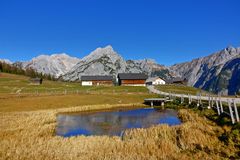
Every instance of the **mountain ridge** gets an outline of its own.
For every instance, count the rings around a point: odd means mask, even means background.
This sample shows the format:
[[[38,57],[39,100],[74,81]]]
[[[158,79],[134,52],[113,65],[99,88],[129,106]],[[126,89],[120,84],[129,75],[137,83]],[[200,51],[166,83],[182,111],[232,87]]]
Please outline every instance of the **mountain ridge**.
[[[168,67],[157,63],[152,59],[134,60],[125,60],[119,53],[115,51],[111,45],[108,45],[104,47],[99,47],[92,51],[91,53],[80,59],[79,58],[71,57],[65,53],[46,55],[40,55],[27,62],[21,62],[13,63],[13,65],[21,67],[25,69],[31,68],[44,74],[50,74],[61,80],[68,81],[80,81],[82,75],[113,75],[115,76],[119,73],[144,73],[150,76],[159,76],[168,80],[177,77],[186,78],[188,81],[188,85],[211,91],[216,93],[227,94],[235,94],[240,91],[238,86],[235,82],[238,78],[240,70],[239,67],[240,47],[235,48],[231,46],[228,47],[204,57],[196,58],[190,61],[176,64]],[[238,87],[235,88],[231,86],[230,82]]]
[[[24,62],[18,62],[14,64],[20,66],[24,69],[31,68],[35,70],[40,73],[53,75],[56,78],[70,70],[80,59],[73,57],[71,57],[65,53],[59,53],[61,54],[44,55],[40,55],[31,59],[30,61]]]
[[[160,65],[155,62],[152,61],[147,59],[141,60],[129,60],[125,61],[123,57],[115,51],[113,50],[112,46],[108,45],[108,46],[101,48],[100,47],[91,52],[91,53],[80,60],[69,72],[64,75],[61,76],[61,79],[67,81],[74,81],[81,80],[81,76],[84,75],[112,75],[116,76],[119,73],[145,73],[151,76],[151,72],[153,68],[157,70],[157,69],[161,70],[163,69],[167,70],[164,66]]]
[[[236,89],[234,92],[232,91],[228,93],[228,91],[227,86],[222,87],[219,83],[219,87],[212,87],[210,86],[215,86],[209,82],[214,82],[213,77],[218,80],[217,76],[218,77],[224,67],[224,65],[228,62],[237,58],[240,56],[240,48],[235,48],[231,46],[216,52],[213,53],[208,56],[195,59],[192,60],[192,61],[176,64],[170,67],[170,70],[176,74],[177,75],[184,78],[188,79],[188,85],[208,90],[216,93],[229,94],[239,93],[239,88],[236,87]],[[218,89],[221,88],[220,90]]]

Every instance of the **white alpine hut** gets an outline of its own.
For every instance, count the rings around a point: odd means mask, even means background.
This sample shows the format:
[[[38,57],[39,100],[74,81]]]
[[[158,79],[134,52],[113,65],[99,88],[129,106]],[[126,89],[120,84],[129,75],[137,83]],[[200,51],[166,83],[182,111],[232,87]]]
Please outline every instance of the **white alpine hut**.
[[[166,83],[166,82],[163,78],[157,77],[151,77],[146,80],[146,85],[165,85]]]

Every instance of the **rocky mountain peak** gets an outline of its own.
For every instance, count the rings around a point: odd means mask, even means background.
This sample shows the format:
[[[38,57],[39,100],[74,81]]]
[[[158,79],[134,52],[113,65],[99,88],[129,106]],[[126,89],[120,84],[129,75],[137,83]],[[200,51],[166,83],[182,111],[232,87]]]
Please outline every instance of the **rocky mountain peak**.
[[[21,67],[22,65],[23,69],[31,68],[35,70],[40,73],[46,74],[50,74],[57,78],[61,75],[66,73],[67,72],[75,65],[80,61],[80,59],[73,57],[71,57],[65,53],[59,53],[61,54],[44,55],[40,55],[27,62],[22,62]]]
[[[101,57],[108,57],[113,61],[117,61],[115,60],[119,58],[123,59],[122,58],[118,53],[114,51],[111,45],[109,45],[103,48],[100,48],[100,47],[91,52],[90,54],[82,59],[82,61],[90,61],[94,59],[97,59]]]
[[[226,47],[225,50],[229,52],[234,51],[232,50],[236,50],[237,49],[232,46],[230,45]]]
[[[152,71],[153,72],[157,74],[155,75],[168,75],[164,77],[169,77],[169,72],[167,72],[168,69],[163,67],[163,66],[157,64],[154,60],[150,59],[138,60],[130,60],[126,61],[112,48],[113,47],[109,45],[103,48],[98,48],[96,49],[87,56],[85,57],[67,73],[61,77],[64,80],[68,81],[72,81],[81,80],[81,76],[84,75],[115,75],[115,76],[119,73],[145,73],[151,76]],[[159,72],[163,70],[165,71],[163,72]]]
[[[126,63],[122,57],[115,51],[114,52],[113,48],[109,45],[103,48],[98,48],[93,51],[88,55],[80,60],[69,72],[62,76],[62,79],[68,81],[73,81],[80,80],[82,75],[115,75],[120,72],[125,72],[126,68]]]

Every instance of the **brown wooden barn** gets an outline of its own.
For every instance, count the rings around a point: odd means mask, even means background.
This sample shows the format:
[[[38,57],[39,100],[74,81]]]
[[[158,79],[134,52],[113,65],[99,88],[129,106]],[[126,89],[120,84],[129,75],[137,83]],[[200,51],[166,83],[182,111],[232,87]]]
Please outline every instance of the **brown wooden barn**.
[[[81,82],[82,86],[91,86],[106,85],[113,85],[113,76],[106,76],[100,75],[97,75],[93,76],[81,76]]]
[[[149,77],[145,74],[143,73],[119,73],[118,76],[118,84],[124,86],[145,86],[146,79]]]
[[[175,77],[177,78],[172,79],[171,83],[174,84],[183,85],[187,85],[187,79],[185,78]]]

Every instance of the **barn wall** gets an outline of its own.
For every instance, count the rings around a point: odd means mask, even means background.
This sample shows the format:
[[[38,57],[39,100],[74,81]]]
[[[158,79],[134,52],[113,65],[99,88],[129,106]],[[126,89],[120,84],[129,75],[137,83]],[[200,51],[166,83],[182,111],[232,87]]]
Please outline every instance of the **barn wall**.
[[[145,80],[121,80],[121,81],[120,85],[125,86],[145,86]]]
[[[145,84],[145,80],[123,80],[122,79],[121,84]]]
[[[113,85],[113,82],[111,80],[107,81],[103,81],[95,80],[96,81],[92,81],[93,85],[97,85],[95,86],[100,85],[109,85],[107,86]]]
[[[93,86],[104,85],[109,85],[107,86],[113,85],[112,81],[105,81],[94,80],[90,81],[82,81],[82,86],[92,86],[95,85]]]

